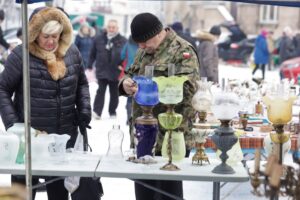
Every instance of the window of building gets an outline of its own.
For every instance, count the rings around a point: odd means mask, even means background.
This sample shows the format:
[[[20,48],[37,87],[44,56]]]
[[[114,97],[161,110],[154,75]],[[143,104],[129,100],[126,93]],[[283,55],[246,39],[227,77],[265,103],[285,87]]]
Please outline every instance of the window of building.
[[[277,6],[265,5],[261,5],[260,8],[260,23],[265,24],[274,24],[278,23],[278,8]]]

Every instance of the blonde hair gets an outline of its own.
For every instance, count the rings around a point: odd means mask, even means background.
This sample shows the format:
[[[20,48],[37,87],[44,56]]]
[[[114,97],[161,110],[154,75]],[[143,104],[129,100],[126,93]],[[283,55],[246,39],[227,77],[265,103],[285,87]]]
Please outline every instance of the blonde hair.
[[[42,33],[47,34],[54,34],[58,33],[59,35],[63,30],[63,28],[62,23],[61,25],[58,21],[54,20],[50,20],[52,21],[48,21],[43,27],[41,31]]]

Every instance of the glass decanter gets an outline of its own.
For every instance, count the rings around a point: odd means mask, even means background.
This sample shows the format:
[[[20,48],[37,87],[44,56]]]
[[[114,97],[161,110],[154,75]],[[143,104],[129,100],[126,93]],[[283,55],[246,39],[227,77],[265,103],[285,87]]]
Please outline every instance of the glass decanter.
[[[108,138],[109,146],[107,151],[106,156],[114,158],[123,158],[122,146],[124,135],[123,131],[120,129],[120,125],[113,125],[113,127],[108,133]]]

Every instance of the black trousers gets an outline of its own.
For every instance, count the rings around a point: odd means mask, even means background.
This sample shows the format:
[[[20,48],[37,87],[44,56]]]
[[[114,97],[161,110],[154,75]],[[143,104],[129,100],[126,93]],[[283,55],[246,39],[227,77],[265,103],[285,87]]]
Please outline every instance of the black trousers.
[[[138,180],[140,181],[147,184],[169,193],[175,196],[183,198],[183,186],[182,181],[178,181],[158,180]],[[156,192],[141,185],[142,184],[135,183],[135,192],[136,200],[174,200],[174,199],[158,192]],[[189,157],[190,152],[187,148],[185,157]],[[161,156],[161,152],[155,154],[158,156]]]
[[[262,71],[262,77],[264,80],[265,76],[265,64],[256,64],[254,69],[253,70],[252,74],[254,75],[258,68],[259,70],[259,67]]]
[[[104,79],[98,79],[98,88],[94,102],[94,104],[93,111],[99,115],[100,117],[102,114],[102,113],[104,105],[106,88],[107,88],[107,84],[109,87],[110,96],[109,109],[109,114],[112,115],[116,115],[116,110],[118,106],[119,101],[118,86],[118,81],[112,81]]]
[[[138,180],[141,181],[147,184],[152,186],[176,196],[179,197],[183,198],[183,190],[182,181],[174,181],[156,180]],[[135,183],[135,192],[136,200],[174,200],[174,199],[160,193],[156,192],[141,185],[137,183]]]
[[[46,187],[47,192],[48,200],[68,200],[68,191],[65,189],[64,184],[64,179],[60,180],[47,184]],[[11,178],[12,183],[26,184],[26,181],[25,176],[19,176],[21,175],[14,176],[16,175],[12,175]],[[39,183],[39,177],[33,176],[32,179],[32,184],[33,186]],[[52,179],[57,177],[41,177],[46,179],[44,180],[47,181]],[[32,197],[33,195],[33,200],[35,199],[36,191],[37,190],[33,190]]]

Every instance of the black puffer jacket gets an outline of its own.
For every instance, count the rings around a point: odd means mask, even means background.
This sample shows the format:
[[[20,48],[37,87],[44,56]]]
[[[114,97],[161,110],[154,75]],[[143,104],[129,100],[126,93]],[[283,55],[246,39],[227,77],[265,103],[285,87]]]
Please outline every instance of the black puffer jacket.
[[[48,72],[43,60],[36,57],[30,54],[30,85],[31,107],[31,126],[36,129],[45,131],[49,133],[69,134],[74,137],[77,132],[77,125],[76,109],[80,113],[90,117],[91,113],[90,98],[88,84],[84,71],[80,54],[76,46],[72,45],[66,53],[64,60],[67,70],[65,77],[57,81],[53,80]],[[0,75],[0,113],[6,129],[13,125],[16,122],[24,122],[24,116],[22,66],[22,47],[18,45],[9,56],[5,65],[5,69]],[[12,103],[11,97],[15,91],[15,95]]]
[[[125,38],[119,34],[115,36],[115,37],[111,39],[111,43],[108,43],[107,33],[103,33],[95,38],[90,53],[90,58],[88,64],[88,68],[92,68],[94,61],[96,61],[96,78],[99,79],[104,79],[112,81],[117,81],[121,71],[118,68],[118,66],[121,62],[121,52],[122,48],[126,42]]]

